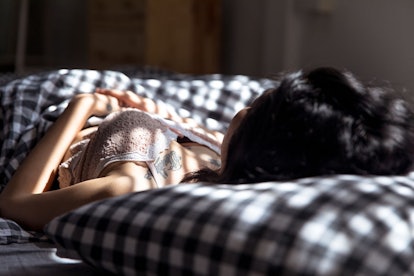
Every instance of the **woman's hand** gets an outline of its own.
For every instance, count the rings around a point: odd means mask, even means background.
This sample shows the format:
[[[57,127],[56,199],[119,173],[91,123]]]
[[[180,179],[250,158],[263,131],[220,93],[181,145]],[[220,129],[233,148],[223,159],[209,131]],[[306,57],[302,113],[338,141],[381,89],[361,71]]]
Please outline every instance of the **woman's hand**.
[[[121,105],[127,107],[131,107],[139,109],[143,111],[152,113],[156,113],[157,106],[155,102],[153,100],[140,96],[135,93],[131,91],[110,89],[102,89],[98,88],[97,90],[96,88],[96,93],[117,98]]]
[[[167,110],[165,106],[158,105],[151,99],[140,96],[135,93],[131,91],[126,91],[110,89],[97,89],[95,93],[117,98],[119,102],[120,106],[125,107],[123,106],[136,108],[146,112],[153,113],[172,120],[179,123],[185,123],[204,129],[207,133],[211,133],[219,142],[220,144],[223,139],[223,134],[219,132],[210,130],[199,124],[194,120],[190,118],[183,118],[178,115],[174,110]]]
[[[74,97],[71,102],[73,104],[78,104],[82,106],[89,111],[89,115],[100,116],[105,116],[112,112],[119,111],[122,107],[120,102],[117,98],[112,96],[99,93],[87,93],[83,94],[79,94]]]
[[[131,91],[127,91],[111,89],[97,89],[95,93],[117,98],[119,102],[122,107],[129,107],[136,108],[140,110],[158,115],[178,122],[182,122],[182,118],[176,113],[172,110],[169,110],[164,106],[157,105],[154,101],[148,98],[140,96],[135,93]]]

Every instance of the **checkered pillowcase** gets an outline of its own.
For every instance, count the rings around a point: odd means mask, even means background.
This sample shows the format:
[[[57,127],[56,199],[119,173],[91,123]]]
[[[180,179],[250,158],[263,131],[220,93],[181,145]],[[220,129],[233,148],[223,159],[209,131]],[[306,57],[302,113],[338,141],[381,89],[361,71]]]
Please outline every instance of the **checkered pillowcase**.
[[[102,270],[121,275],[277,275],[414,275],[414,243],[414,179],[407,177],[369,177],[345,176],[311,178],[281,183],[276,182],[244,185],[224,185],[210,186],[198,184],[189,184],[113,198],[87,205],[57,218],[50,222],[45,229],[48,236],[72,254],[76,254],[86,262]]]

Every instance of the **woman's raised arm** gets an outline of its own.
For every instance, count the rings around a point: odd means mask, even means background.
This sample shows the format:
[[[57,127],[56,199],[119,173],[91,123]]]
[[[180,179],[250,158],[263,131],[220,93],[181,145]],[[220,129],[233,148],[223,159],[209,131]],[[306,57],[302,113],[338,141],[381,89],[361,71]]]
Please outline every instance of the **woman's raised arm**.
[[[22,192],[27,193],[40,193],[49,189],[54,179],[56,171],[66,151],[75,137],[84,126],[88,118],[93,115],[101,116],[107,114],[115,109],[118,105],[117,99],[99,94],[81,94],[75,96],[67,108],[38,143],[19,167],[13,176],[3,192],[4,196],[7,196]],[[107,107],[111,106],[109,111]]]
[[[25,212],[34,216],[42,214],[36,214],[37,206],[43,205],[36,200],[32,202],[30,196],[41,194],[49,189],[55,178],[57,169],[66,151],[79,131],[83,128],[87,119],[92,115],[101,116],[105,115],[120,108],[117,99],[113,97],[94,93],[96,94],[83,94],[75,96],[67,108],[57,120],[50,128],[21,164],[3,191],[0,195],[0,215],[12,218],[18,220]],[[56,206],[48,206],[46,200],[44,208],[52,209]],[[28,209],[22,207],[32,207]]]

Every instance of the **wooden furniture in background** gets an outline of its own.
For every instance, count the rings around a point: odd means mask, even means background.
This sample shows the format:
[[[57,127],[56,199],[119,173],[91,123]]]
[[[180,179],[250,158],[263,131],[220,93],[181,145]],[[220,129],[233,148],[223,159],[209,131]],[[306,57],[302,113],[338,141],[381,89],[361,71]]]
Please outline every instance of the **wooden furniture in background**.
[[[221,0],[89,0],[89,28],[88,32],[89,42],[88,50],[89,54],[89,63],[91,67],[102,68],[117,65],[130,64],[139,65],[149,65],[184,73],[216,73],[220,71],[220,22]]]

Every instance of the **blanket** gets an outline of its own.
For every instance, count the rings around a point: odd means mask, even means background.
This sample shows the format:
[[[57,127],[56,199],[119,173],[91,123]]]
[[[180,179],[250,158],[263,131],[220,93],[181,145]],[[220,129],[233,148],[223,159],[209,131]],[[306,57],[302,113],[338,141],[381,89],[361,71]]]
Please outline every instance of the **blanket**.
[[[224,132],[234,114],[240,109],[247,105],[265,89],[273,86],[274,82],[267,79],[255,79],[245,76],[231,76],[215,75],[195,76],[176,74],[161,74],[159,78],[142,76],[137,72],[132,76],[116,71],[73,70],[62,69],[57,71],[41,73],[13,81],[4,86],[0,87],[0,127],[1,131],[0,166],[3,168],[0,173],[0,193],[21,162],[49,127],[63,111],[72,97],[79,93],[92,93],[97,87],[116,89],[127,89],[135,92],[140,95],[154,99],[157,103],[175,111],[183,117],[190,117],[211,129]]]

